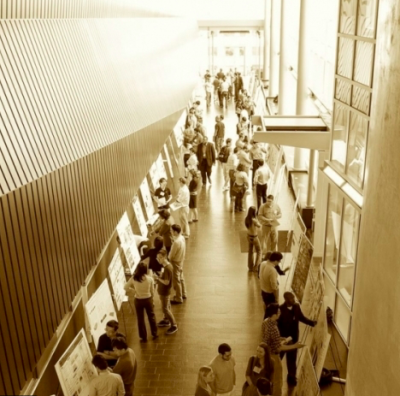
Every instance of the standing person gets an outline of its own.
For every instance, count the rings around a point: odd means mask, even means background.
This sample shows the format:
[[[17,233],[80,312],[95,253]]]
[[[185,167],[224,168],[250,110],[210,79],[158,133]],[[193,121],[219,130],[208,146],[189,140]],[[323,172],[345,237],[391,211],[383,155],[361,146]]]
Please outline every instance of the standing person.
[[[249,124],[247,120],[249,120],[244,116],[240,116],[239,120],[236,126],[236,131],[239,136],[241,133],[245,136],[248,136],[249,130]]]
[[[235,83],[234,81],[235,93],[235,101],[238,101],[239,99],[239,94],[243,88],[243,80],[239,71],[236,76]]]
[[[235,173],[234,176],[235,177],[233,186],[232,187],[234,194],[236,197],[234,210],[237,212],[241,211],[243,212],[245,211],[244,206],[244,196],[249,184],[248,183],[248,178],[246,173],[244,170],[243,165],[239,164]]]
[[[195,115],[195,109],[196,108],[192,107],[189,109],[189,113],[187,115],[185,122],[185,129],[189,127],[190,126],[194,129],[197,125],[197,119]]]
[[[110,372],[108,368],[107,361],[100,355],[98,354],[93,357],[92,362],[96,369],[98,376],[93,378],[89,385],[89,396],[124,396],[125,394],[124,385],[121,376],[117,374]]]
[[[224,101],[225,103],[225,108],[227,108],[228,103],[229,87],[229,83],[227,82],[225,77],[223,77],[222,80],[221,87],[220,85],[221,92],[221,96],[220,107],[224,107]]]
[[[282,365],[280,355],[281,351],[287,351],[304,347],[303,344],[298,343],[291,345],[285,345],[292,340],[290,339],[281,339],[281,337],[277,324],[280,315],[279,304],[273,303],[267,307],[266,314],[266,318],[262,324],[262,340],[268,345],[274,365],[273,384],[273,396],[282,396]]]
[[[226,140],[226,145],[221,148],[220,153],[218,157],[223,168],[224,184],[222,190],[225,191],[229,189],[229,169],[227,164],[228,162],[229,157],[232,151],[231,142],[232,142],[230,138],[229,138],[227,139]]]
[[[148,269],[157,274],[158,276],[160,273],[162,268],[161,264],[157,261],[157,255],[158,253],[164,246],[163,238],[160,236],[156,236],[153,242],[153,248],[149,249],[146,253],[141,256],[141,260],[143,261],[147,259],[149,259]]]
[[[156,318],[154,312],[154,303],[153,299],[154,293],[154,279],[146,274],[148,270],[146,263],[140,262],[137,267],[131,279],[125,284],[124,289],[128,292],[134,293],[135,295],[134,303],[136,312],[140,342],[147,342],[147,331],[145,322],[144,313],[146,311],[152,334],[153,340],[158,337],[157,332]]]
[[[198,169],[198,159],[196,154],[196,150],[192,147],[190,155],[187,161],[187,168],[189,172],[189,174],[193,171],[197,171]]]
[[[209,366],[211,367],[214,373],[215,377],[214,381],[210,385],[213,391],[216,396],[222,395],[227,396],[231,395],[236,383],[235,365],[235,361],[232,355],[231,347],[228,344],[224,343],[218,346],[218,354],[211,362]]]
[[[253,140],[250,141],[251,145],[250,154],[251,159],[253,162],[252,183],[254,188],[255,183],[254,180],[255,174],[258,169],[260,166],[260,161],[264,161],[266,150],[258,143]]]
[[[261,293],[266,309],[270,303],[278,303],[279,299],[279,292],[278,273],[275,267],[279,264],[283,257],[282,253],[278,252],[274,252],[270,255],[269,260],[261,262],[259,274]]]
[[[268,195],[266,203],[262,205],[259,209],[258,214],[258,219],[262,226],[262,230],[261,241],[263,249],[267,251],[273,251],[277,250],[278,236],[277,227],[279,223],[278,219],[280,219],[282,215],[279,205],[274,202],[274,195]]]
[[[225,78],[225,73],[224,75],[222,67],[218,73],[217,72],[217,76],[220,80],[221,79]]]
[[[249,151],[247,147],[248,146],[244,146],[242,150],[239,151],[237,156],[239,161],[239,164],[242,164],[243,168],[246,173],[248,177],[249,175],[250,168],[252,164],[252,159],[251,161]]]
[[[217,116],[216,120],[215,131],[215,144],[216,152],[219,153],[221,149],[222,145],[225,135],[225,124],[223,123],[224,117],[223,115],[219,115],[221,116]]]
[[[225,179],[225,185],[223,190],[231,190],[234,182],[234,177],[231,177],[234,173],[237,167],[238,163],[237,154],[239,150],[239,149],[235,147],[236,148],[232,149],[230,146],[230,152],[226,163],[224,176],[224,178],[226,173],[228,180]]]
[[[210,78],[207,78],[206,77],[204,86],[206,95],[206,101],[207,107],[209,107],[211,103],[212,96],[213,86],[210,80]]]
[[[116,365],[113,370],[113,373],[120,375],[124,384],[125,392],[125,396],[132,396],[134,387],[134,382],[136,377],[137,369],[137,362],[135,354],[133,350],[129,348],[124,338],[116,338],[113,342],[113,348],[114,352],[119,356],[118,361]]]
[[[163,238],[164,247],[166,248],[166,249],[168,253],[171,249],[172,243],[172,234],[171,227],[174,223],[174,220],[171,215],[169,211],[165,209],[164,209],[159,212],[159,216],[160,216],[162,220],[157,227],[153,231],[153,233],[157,234]]]
[[[160,277],[155,276],[155,280],[158,286],[157,288],[164,317],[158,324],[158,327],[168,327],[170,328],[166,331],[166,335],[170,335],[175,333],[178,329],[176,321],[171,311],[170,296],[173,280],[173,268],[171,264],[167,258],[167,254],[166,250],[162,250],[157,254],[157,259],[163,267],[164,269]]]
[[[291,343],[297,343],[299,338],[299,321],[309,326],[314,327],[317,322],[306,318],[303,314],[300,305],[296,303],[294,294],[290,292],[285,292],[283,296],[284,298],[284,303],[280,307],[280,316],[278,320],[278,327],[281,337],[291,337],[292,339]],[[286,352],[286,360],[288,372],[287,379],[288,384],[294,386],[297,384],[296,371],[297,349]],[[281,358],[283,358],[285,352],[281,352]]]
[[[257,355],[250,357],[246,371],[246,381],[243,386],[242,396],[258,396],[256,384],[259,378],[265,378],[272,382],[274,368],[269,349],[268,345],[263,342],[259,344],[256,350],[256,354]]]
[[[196,173],[194,173],[193,177],[189,184],[190,199],[189,204],[189,223],[196,222],[198,222],[197,198],[197,197],[199,186],[199,175],[196,171]]]
[[[175,223],[171,228],[174,241],[169,254],[169,261],[171,262],[173,269],[173,285],[175,292],[175,296],[171,300],[171,304],[182,304],[183,300],[187,298],[186,294],[186,290],[184,277],[183,272],[183,265],[185,257],[186,249],[186,243],[184,238],[181,233],[181,227]]]
[[[190,229],[188,221],[189,208],[190,194],[189,190],[186,184],[186,179],[180,178],[179,180],[180,184],[180,188],[178,192],[178,195],[175,202],[181,204],[181,208],[180,206],[178,210],[180,225],[181,223],[182,233],[183,237],[187,239],[190,235]]]
[[[113,352],[112,343],[113,340],[118,337],[124,337],[126,336],[118,331],[119,327],[119,322],[112,320],[107,322],[105,329],[105,333],[99,337],[97,349],[98,355],[102,356],[107,362],[110,367],[114,367],[117,362],[117,355]]]
[[[211,396],[212,392],[210,385],[215,379],[215,376],[210,366],[202,366],[199,370],[198,377],[197,386],[196,384],[195,396]]]
[[[216,98],[218,94],[220,85],[220,81],[218,77],[216,76],[214,79],[212,85],[213,83],[214,89],[214,94],[215,100],[216,102]]]
[[[261,262],[261,246],[258,235],[258,230],[262,227],[257,219],[256,207],[250,205],[247,215],[245,219],[245,225],[247,229],[247,236],[249,245],[248,258],[248,270],[258,272],[258,269]],[[253,250],[257,251],[256,252],[256,260],[254,264],[254,257]]]
[[[197,154],[199,162],[199,166],[201,173],[202,177],[203,185],[206,185],[207,179],[211,186],[211,179],[212,167],[215,163],[216,159],[216,155],[214,145],[210,142],[208,142],[208,138],[205,136],[202,143],[199,144]]]
[[[255,188],[256,186],[257,205],[258,211],[262,204],[267,202],[267,195],[268,183],[272,175],[272,173],[268,165],[262,160],[258,160],[258,168],[254,175],[254,169],[253,167],[254,180]]]
[[[167,186],[167,179],[162,177],[159,181],[160,185],[155,191],[154,195],[153,197],[157,204],[158,208],[158,210],[167,209],[169,208],[169,203],[172,199],[172,195],[168,187]]]

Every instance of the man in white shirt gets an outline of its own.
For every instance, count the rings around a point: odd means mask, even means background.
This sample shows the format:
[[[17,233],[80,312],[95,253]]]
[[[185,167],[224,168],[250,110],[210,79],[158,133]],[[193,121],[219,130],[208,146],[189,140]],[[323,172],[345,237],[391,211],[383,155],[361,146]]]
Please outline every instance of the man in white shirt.
[[[224,77],[220,87],[221,91],[221,98],[220,107],[223,107],[225,100],[225,106],[227,109],[228,94],[229,88],[229,84],[226,80]]]
[[[282,215],[279,205],[274,202],[274,195],[268,195],[266,203],[262,204],[258,211],[258,219],[262,226],[261,243],[264,251],[275,251],[279,249],[277,249],[278,237],[278,233],[277,228],[279,224],[278,218],[279,220]]]
[[[235,360],[232,355],[231,347],[228,344],[224,343],[218,346],[218,355],[211,361],[209,365],[212,369],[215,376],[214,381],[210,385],[214,395],[218,396],[222,395],[227,396],[231,395],[236,383],[235,364]]]
[[[271,178],[272,173],[268,165],[262,159],[258,161],[259,166],[254,175],[254,182],[256,189],[257,205],[258,210],[264,202],[265,204],[267,200],[267,193],[268,183]],[[254,170],[254,165],[253,168]]]
[[[178,208],[179,221],[181,225],[182,229],[182,234],[184,238],[189,238],[190,234],[190,229],[188,221],[189,208],[190,194],[189,190],[186,184],[186,179],[180,178],[179,180],[180,184],[180,188],[175,202],[181,205],[179,209]]]

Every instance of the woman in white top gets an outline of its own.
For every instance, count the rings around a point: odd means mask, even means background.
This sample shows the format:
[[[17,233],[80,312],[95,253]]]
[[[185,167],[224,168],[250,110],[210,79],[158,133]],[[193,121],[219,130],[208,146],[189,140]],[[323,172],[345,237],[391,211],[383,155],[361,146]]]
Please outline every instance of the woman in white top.
[[[145,310],[146,311],[150,326],[153,339],[157,339],[157,324],[154,309],[153,297],[154,293],[154,279],[146,274],[148,270],[146,263],[140,262],[137,267],[132,278],[126,283],[124,288],[127,292],[135,295],[135,299],[134,301],[136,312],[140,342],[147,342],[147,333],[144,315]]]
[[[186,181],[183,177],[179,179],[180,184],[180,188],[178,192],[178,195],[176,199],[176,203],[181,205],[178,210],[179,216],[179,221],[182,228],[182,235],[187,239],[190,235],[190,230],[188,220],[189,209],[190,193]]]

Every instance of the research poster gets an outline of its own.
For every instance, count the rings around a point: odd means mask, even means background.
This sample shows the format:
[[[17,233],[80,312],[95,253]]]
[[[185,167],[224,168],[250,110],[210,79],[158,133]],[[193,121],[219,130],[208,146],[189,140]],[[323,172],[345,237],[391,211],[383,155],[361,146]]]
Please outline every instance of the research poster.
[[[306,231],[306,229],[299,213],[297,213],[293,223],[292,239],[291,242],[292,242],[291,247],[292,256],[294,260],[295,263],[296,261],[298,256],[300,245],[302,235],[304,235]]]
[[[124,286],[126,282],[124,269],[120,255],[118,249],[116,249],[112,260],[108,268],[109,275],[113,291],[114,300],[117,306],[117,310],[119,311],[126,295],[125,291]]]
[[[134,243],[126,244],[122,244],[121,246],[123,250],[130,270],[131,274],[133,274],[141,258],[135,241],[132,242]]]
[[[320,390],[316,376],[314,370],[310,354],[307,346],[302,351],[300,362],[297,370],[297,374],[298,384],[296,388],[296,396],[320,396]]]
[[[85,306],[87,315],[89,320],[90,330],[94,340],[95,345],[97,346],[99,338],[105,331],[106,323],[111,320],[117,320],[117,317],[112,299],[111,293],[109,288],[107,279],[105,279],[101,285],[89,299]]]
[[[130,244],[135,241],[134,240],[134,236],[131,225],[127,213],[125,212],[118,224],[116,228],[122,245],[126,244]]]
[[[174,128],[173,130],[177,145],[179,149],[182,145],[183,143],[183,132],[187,113],[188,112],[184,111],[181,116]]]
[[[143,237],[147,237],[148,233],[148,229],[146,223],[143,213],[139,198],[138,196],[135,196],[132,204],[133,208],[139,227],[141,234]]]
[[[150,177],[154,190],[158,188],[160,186],[159,181],[160,178],[162,177],[161,174],[160,170],[158,166],[158,161],[155,161],[151,166],[149,172]]]
[[[172,179],[173,178],[174,178],[173,170],[170,156],[168,151],[168,147],[167,144],[164,144],[163,148],[164,152],[167,162],[168,168]]]
[[[147,216],[149,220],[154,216],[155,211],[147,179],[145,176],[140,186],[140,190],[145,208]]]
[[[64,396],[89,396],[89,385],[92,379],[97,376],[97,372],[95,368],[91,363],[92,355],[83,329],[82,328],[73,341],[55,365],[55,368]]]
[[[319,316],[320,309],[323,302],[325,289],[324,284],[322,272],[321,267],[316,270],[310,270],[305,289],[303,297],[302,306],[302,310],[304,315],[308,318],[312,320],[317,320]]]
[[[299,250],[294,271],[291,287],[299,302],[302,303],[304,292],[305,287],[307,280],[312,258],[313,252],[313,247],[311,243],[307,237],[303,234],[301,237]]]
[[[168,180],[168,178],[166,170],[164,163],[164,161],[162,157],[161,153],[160,153],[157,159],[156,164],[157,164],[158,172],[160,176],[161,179],[162,177]]]

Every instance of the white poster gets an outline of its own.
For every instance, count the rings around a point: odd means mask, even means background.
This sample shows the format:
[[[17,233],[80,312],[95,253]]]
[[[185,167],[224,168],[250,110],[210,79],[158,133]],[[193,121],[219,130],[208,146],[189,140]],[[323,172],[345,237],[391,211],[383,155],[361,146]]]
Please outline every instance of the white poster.
[[[111,262],[108,268],[110,279],[112,285],[114,300],[117,306],[118,312],[121,308],[122,303],[126,295],[124,287],[126,281],[125,276],[124,268],[122,262],[118,249],[116,249],[115,253]]]
[[[151,166],[149,171],[149,175],[154,189],[156,189],[160,186],[159,181],[160,178],[162,177],[158,167],[158,161],[155,161]]]
[[[323,302],[325,289],[321,267],[316,270],[314,268],[310,270],[306,285],[302,302],[302,311],[304,315],[308,318],[312,320],[318,320],[320,308]]]
[[[89,385],[92,379],[97,376],[97,372],[95,368],[91,363],[92,355],[83,329],[82,328],[73,341],[55,365],[55,368],[64,396],[85,396],[89,395]]]
[[[133,208],[139,227],[141,234],[143,237],[147,237],[148,233],[148,229],[146,224],[146,220],[145,220],[138,196],[135,196],[132,204]]]
[[[184,111],[181,116],[174,128],[173,130],[177,145],[179,149],[182,145],[183,143],[183,133],[186,117],[187,113],[188,112]]]
[[[106,332],[105,331],[106,323],[111,320],[117,320],[117,317],[112,299],[111,293],[109,288],[107,279],[106,278],[100,286],[90,298],[86,304],[85,307],[89,322],[91,334],[92,335],[97,348],[99,337]]]
[[[320,390],[316,376],[314,370],[310,354],[307,346],[302,351],[300,362],[297,372],[298,384],[296,388],[296,396],[316,396],[320,395]]]
[[[127,244],[122,244],[121,246],[125,254],[126,259],[132,275],[136,267],[140,261],[140,254],[139,252],[135,241],[131,242],[133,243]]]
[[[134,240],[134,238],[132,228],[127,213],[125,212],[118,224],[116,228],[117,231],[122,244],[131,244]]]
[[[157,165],[158,171],[160,178],[164,178],[168,180],[167,173],[165,168],[164,161],[162,157],[161,153],[160,153],[157,159],[156,163]]]
[[[151,219],[154,215],[155,212],[153,202],[150,191],[148,183],[146,176],[140,186],[140,190],[144,204],[146,212],[148,219]]]
[[[167,144],[164,144],[163,149],[164,149],[164,153],[166,158],[169,170],[172,179],[174,177],[172,165],[168,150]]]

